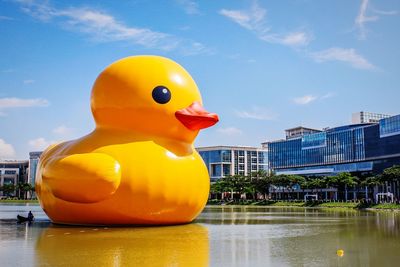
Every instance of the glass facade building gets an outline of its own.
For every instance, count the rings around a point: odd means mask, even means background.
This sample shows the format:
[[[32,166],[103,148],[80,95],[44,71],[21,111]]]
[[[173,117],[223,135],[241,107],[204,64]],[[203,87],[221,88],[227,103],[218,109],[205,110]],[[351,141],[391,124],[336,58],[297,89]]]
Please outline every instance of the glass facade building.
[[[269,167],[278,174],[287,174],[322,175],[341,172],[372,172],[379,173],[385,168],[390,167],[395,164],[400,164],[400,115],[382,119],[377,123],[347,125],[309,134],[304,135],[289,139],[265,143],[262,145],[268,148]]]
[[[28,182],[33,186],[35,185],[35,181],[37,168],[41,154],[43,153],[38,151],[36,152],[30,152],[29,155],[29,167]]]
[[[202,147],[196,148],[206,164],[210,177],[210,181],[215,181],[223,177],[233,175],[249,175],[253,172],[256,172],[261,170],[268,171],[268,152],[264,149],[252,147],[228,146],[216,146],[212,147]]]

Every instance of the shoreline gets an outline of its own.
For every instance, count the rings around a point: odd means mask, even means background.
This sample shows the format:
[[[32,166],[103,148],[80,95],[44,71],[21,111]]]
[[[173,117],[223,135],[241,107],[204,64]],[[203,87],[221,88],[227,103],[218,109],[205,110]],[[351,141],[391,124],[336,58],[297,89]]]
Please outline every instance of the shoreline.
[[[263,201],[255,202],[248,201],[246,202],[236,202],[216,203],[208,202],[206,206],[246,206],[269,207],[275,207],[280,208],[284,207],[293,208],[306,208],[321,209],[337,209],[360,211],[385,211],[400,212],[400,204],[388,203],[373,204],[367,205],[362,203],[352,202],[305,202],[273,201],[267,202]]]
[[[31,200],[26,200],[10,199],[1,199],[0,202],[0,204],[9,204],[7,203],[14,204],[39,204],[39,201],[37,199]]]
[[[352,202],[306,202],[272,201],[269,202],[261,201],[256,202],[252,201],[247,201],[245,202],[234,202],[216,203],[208,202],[206,206],[233,206],[266,207],[273,207],[280,208],[284,207],[293,208],[301,208],[308,209],[306,208],[319,209],[326,209],[364,211],[385,211],[400,212],[400,204],[386,203],[367,205],[362,205],[362,203]],[[39,200],[6,200],[2,199],[4,200],[0,200],[0,204],[35,204],[39,205]]]

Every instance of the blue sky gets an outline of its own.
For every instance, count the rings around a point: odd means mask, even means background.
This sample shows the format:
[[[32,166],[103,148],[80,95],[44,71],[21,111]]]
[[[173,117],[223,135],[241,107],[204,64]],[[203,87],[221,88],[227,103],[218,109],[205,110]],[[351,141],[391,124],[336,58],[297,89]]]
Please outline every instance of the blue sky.
[[[0,0],[0,159],[27,159],[29,151],[41,150],[52,142],[77,138],[90,132],[94,127],[89,104],[91,87],[98,74],[113,61],[130,55],[153,54],[169,57],[184,66],[191,74],[200,88],[206,109],[219,114],[220,122],[215,126],[201,131],[196,141],[196,146],[223,145],[260,146],[260,142],[282,138],[285,129],[301,125],[314,128],[332,127],[349,123],[353,112],[366,111],[399,115],[400,83],[400,0],[338,0],[332,1],[309,0],[253,1],[249,0],[203,1],[186,0],[142,1],[66,1]]]

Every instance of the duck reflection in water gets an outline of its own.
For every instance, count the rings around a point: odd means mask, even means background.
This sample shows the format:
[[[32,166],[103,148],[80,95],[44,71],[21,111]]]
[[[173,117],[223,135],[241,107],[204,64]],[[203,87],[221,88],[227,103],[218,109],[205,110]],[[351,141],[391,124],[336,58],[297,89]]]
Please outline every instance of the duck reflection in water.
[[[209,266],[209,245],[208,232],[206,228],[197,224],[189,224],[187,225],[159,227],[114,228],[94,227],[90,228],[55,226],[51,226],[43,232],[36,244],[36,266],[43,266]]]

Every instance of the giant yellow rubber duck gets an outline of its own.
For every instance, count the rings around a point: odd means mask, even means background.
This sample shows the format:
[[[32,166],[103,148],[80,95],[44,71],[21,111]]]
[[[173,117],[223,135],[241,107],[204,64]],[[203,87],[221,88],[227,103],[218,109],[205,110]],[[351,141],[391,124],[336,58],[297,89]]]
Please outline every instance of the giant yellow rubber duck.
[[[65,224],[124,225],[155,225],[188,223],[195,219],[205,206],[209,191],[209,177],[205,164],[192,145],[200,129],[214,125],[218,120],[218,116],[203,109],[201,96],[196,84],[188,72],[177,63],[167,58],[156,56],[135,56],[122,59],[110,65],[98,76],[93,87],[91,97],[91,108],[96,124],[95,131],[79,139],[65,142],[50,147],[41,155],[35,188],[42,208],[53,222]]]

